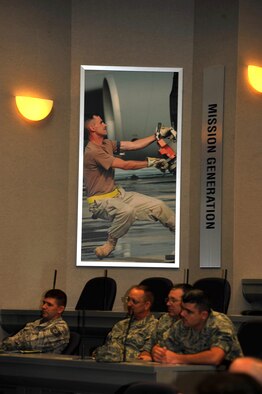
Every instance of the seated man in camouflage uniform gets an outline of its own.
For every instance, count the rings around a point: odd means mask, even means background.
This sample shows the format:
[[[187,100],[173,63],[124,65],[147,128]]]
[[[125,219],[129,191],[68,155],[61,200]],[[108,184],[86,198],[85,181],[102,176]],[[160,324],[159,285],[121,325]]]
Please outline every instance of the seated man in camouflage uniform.
[[[150,342],[148,342],[145,348],[145,351],[142,358],[148,360],[152,359],[150,354],[153,346],[157,344],[162,347],[165,347],[165,340],[167,339],[169,330],[171,327],[180,317],[182,298],[184,294],[188,291],[192,289],[192,285],[182,283],[180,284],[176,284],[170,291],[166,300],[166,303],[168,308],[168,312],[160,316],[158,321],[157,326],[151,338]],[[145,356],[147,350],[147,359]]]
[[[66,294],[62,290],[56,289],[51,289],[45,293],[42,306],[42,318],[26,324],[24,328],[14,335],[6,338],[2,342],[1,348],[6,351],[25,350],[33,350],[52,353],[61,353],[67,345],[69,341],[70,334],[68,326],[61,316],[66,306],[67,298]]]
[[[230,319],[226,315],[211,310],[209,301],[202,290],[191,290],[182,297],[182,310],[180,314],[181,318],[171,327],[166,343],[165,348],[155,345],[152,350],[152,356],[155,361],[163,363],[186,364],[207,364],[218,365],[224,362],[230,362],[243,354],[235,332],[234,327]]]
[[[154,344],[158,344],[163,347],[165,346],[165,341],[168,335],[168,331],[171,327],[180,317],[182,298],[184,294],[188,291],[192,289],[192,286],[188,284],[176,284],[170,291],[166,303],[168,308],[168,312],[160,316],[158,323],[157,328],[153,336]]]
[[[129,317],[115,324],[106,339],[105,344],[94,351],[93,355],[97,361],[108,362],[117,362],[130,361],[141,357],[142,354],[146,345],[150,340],[151,335],[155,329],[157,321],[150,311],[153,301],[153,294],[144,286],[139,285],[131,288],[126,299]]]

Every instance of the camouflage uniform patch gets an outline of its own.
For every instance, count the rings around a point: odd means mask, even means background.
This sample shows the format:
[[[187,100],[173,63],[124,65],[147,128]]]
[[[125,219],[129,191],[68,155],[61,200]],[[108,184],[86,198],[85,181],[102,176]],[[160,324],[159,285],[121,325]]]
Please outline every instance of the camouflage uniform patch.
[[[70,334],[68,326],[66,322],[61,317],[47,322],[42,322],[42,319],[39,319],[33,322],[27,323],[25,327],[16,334],[10,337],[6,338],[2,341],[2,347],[5,351],[16,350],[38,350],[42,352],[56,353],[60,353],[64,350],[67,345],[69,341]]]
[[[169,331],[169,335],[166,341],[166,347],[172,351],[181,354],[194,354],[216,347],[223,349],[226,355],[225,360],[231,361],[238,357],[243,356],[242,352],[233,324],[229,318],[224,314],[212,311],[207,320],[205,327],[199,332],[189,327],[185,327],[182,320],[180,320],[173,325]]]
[[[126,356],[126,361],[135,360],[144,349],[152,334],[156,327],[157,321],[153,315],[150,315],[139,321],[136,320],[132,321],[131,324],[128,335],[125,342]],[[110,362],[119,362],[123,361],[124,355],[124,342],[130,318],[128,318],[115,324],[111,331],[107,336],[105,344],[94,351],[93,355],[97,361]]]

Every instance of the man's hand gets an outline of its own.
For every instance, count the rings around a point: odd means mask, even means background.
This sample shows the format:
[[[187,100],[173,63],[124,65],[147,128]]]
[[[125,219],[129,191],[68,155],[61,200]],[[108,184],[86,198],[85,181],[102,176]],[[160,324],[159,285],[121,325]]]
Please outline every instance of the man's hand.
[[[155,345],[152,350],[152,357],[154,361],[158,362],[163,363],[166,355],[166,348],[163,348],[158,345]]]
[[[177,133],[171,126],[167,127],[162,126],[162,127],[156,129],[155,133],[156,139],[164,138],[168,138],[176,140],[177,134]]]
[[[146,351],[141,352],[138,356],[138,359],[146,361],[152,361],[152,358],[150,353]]]
[[[155,167],[161,171],[164,172],[168,169],[168,164],[167,160],[159,158],[157,158],[147,157],[148,168],[149,167]]]
[[[166,349],[165,347],[163,348],[158,345],[155,345],[152,350],[152,357],[154,361],[161,363],[180,363],[179,360],[179,355],[178,355],[175,353]]]

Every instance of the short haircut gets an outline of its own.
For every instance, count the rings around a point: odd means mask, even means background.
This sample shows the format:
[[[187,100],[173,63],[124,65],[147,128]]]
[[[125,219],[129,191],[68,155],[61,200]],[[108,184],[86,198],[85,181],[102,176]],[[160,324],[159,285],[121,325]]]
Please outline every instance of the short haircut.
[[[172,287],[170,291],[178,289],[180,289],[185,293],[193,289],[193,286],[189,284],[185,283],[179,283],[177,284],[176,284]]]
[[[63,291],[59,289],[50,289],[45,293],[44,298],[52,298],[56,299],[56,301],[59,306],[63,306],[66,307],[67,301],[67,296],[64,291]]]
[[[144,291],[144,301],[149,301],[151,304],[152,307],[154,300],[154,296],[153,294],[147,286],[143,285],[134,285],[136,286],[132,286],[129,291],[133,290],[131,289],[136,289]]]
[[[88,131],[89,126],[92,121],[94,121],[94,117],[92,116],[90,116],[86,118],[84,122],[85,127]]]
[[[187,303],[196,304],[197,308],[201,311],[207,311],[209,314],[211,311],[211,304],[209,299],[206,295],[202,290],[194,289],[187,292],[183,295],[182,300],[183,303]]]

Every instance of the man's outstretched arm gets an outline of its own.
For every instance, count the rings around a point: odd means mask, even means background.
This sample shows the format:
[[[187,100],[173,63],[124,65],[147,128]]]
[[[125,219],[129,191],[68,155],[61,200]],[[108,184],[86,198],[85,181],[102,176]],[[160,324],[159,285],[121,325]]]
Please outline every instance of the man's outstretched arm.
[[[168,166],[166,159],[157,158],[147,157],[147,159],[142,161],[128,160],[126,161],[119,158],[114,158],[114,159],[112,163],[112,168],[116,168],[124,170],[134,170],[141,169],[149,167],[154,167],[158,169],[164,173]]]
[[[224,350],[218,347],[214,347],[208,350],[193,354],[179,354],[160,347],[157,344],[152,351],[152,356],[154,361],[162,363],[183,364],[201,364],[220,365],[225,358],[225,354]]]
[[[156,142],[156,137],[154,133],[153,135],[143,138],[132,141],[121,141],[120,144],[120,150],[125,151],[129,151],[142,149],[148,146],[154,142],[155,140]]]

